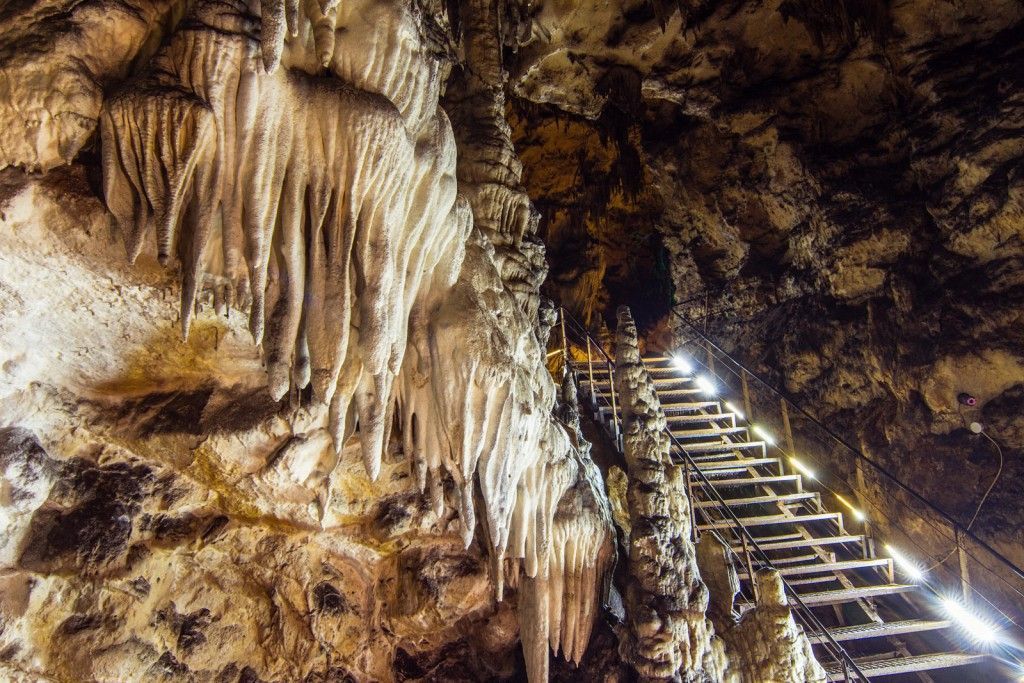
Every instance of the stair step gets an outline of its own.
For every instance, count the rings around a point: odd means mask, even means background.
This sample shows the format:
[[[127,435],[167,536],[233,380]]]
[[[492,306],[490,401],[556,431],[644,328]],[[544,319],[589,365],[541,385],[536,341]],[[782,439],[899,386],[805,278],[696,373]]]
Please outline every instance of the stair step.
[[[659,392],[664,391],[664,388],[674,384],[688,383],[692,381],[690,377],[650,377],[651,381]],[[610,387],[610,383],[608,377],[598,377],[595,371],[594,385],[600,389]],[[580,380],[580,385],[586,384],[589,385],[591,381],[587,375]],[[690,390],[694,393],[701,393],[700,389],[695,387]]]
[[[667,421],[670,425],[674,423],[687,424],[710,422],[714,422],[734,419],[735,413],[725,413],[703,414],[698,413],[683,415],[667,416]]]
[[[761,550],[766,551],[832,545],[861,542],[863,539],[863,535],[839,535],[835,536],[819,537],[809,539],[805,538],[801,538],[793,540],[767,541],[762,542],[762,539],[754,538]],[[741,546],[735,545],[732,549],[737,552],[742,552]]]
[[[767,444],[763,441],[744,441],[740,442],[708,442],[685,444],[686,451],[691,454],[706,453],[734,450],[744,450],[756,448],[766,449]]]
[[[860,599],[900,594],[917,590],[918,586],[911,584],[894,584],[887,583],[874,585],[800,594],[800,598],[806,606],[813,606],[832,605],[855,601]]]
[[[752,485],[762,485],[786,483],[795,483],[801,481],[801,475],[777,475],[773,476],[755,476],[731,479],[719,480],[714,480],[714,487],[717,488]]]
[[[666,414],[677,412],[690,412],[700,410],[705,410],[711,408],[716,410],[720,410],[719,401],[698,401],[694,402],[662,402],[661,407]]]
[[[813,492],[801,492],[797,493],[773,495],[765,495],[743,498],[725,498],[724,501],[728,507],[738,507],[757,504],[780,503],[785,503],[796,502],[804,500],[813,499],[817,494]],[[720,507],[723,505],[716,500],[704,500],[695,502],[694,507],[698,509]],[[715,482],[716,487],[719,482]]]
[[[829,572],[835,572],[883,566],[887,566],[890,561],[886,558],[871,558],[859,560],[842,561],[785,567],[777,569],[782,576],[793,576]],[[739,578],[744,579],[750,578],[746,573],[741,573]]]
[[[733,459],[718,461],[702,462],[696,463],[696,468],[702,472],[707,472],[719,470],[742,469],[749,467],[761,465],[776,464],[779,462],[779,458],[767,458],[747,458]]]
[[[871,678],[923,671],[929,671],[947,668],[963,666],[981,662],[987,659],[988,655],[982,654],[955,652],[948,653],[938,653],[881,660],[854,659],[858,666],[865,675]],[[831,663],[825,668],[829,681],[842,681],[847,680],[841,664]]]
[[[741,426],[720,428],[688,429],[671,430],[672,435],[679,439],[688,439],[712,436],[724,436],[742,433],[747,431],[746,427]]]
[[[843,513],[816,513],[803,515],[772,515],[748,517],[739,517],[739,522],[745,527],[750,527],[783,524],[799,524],[829,520],[834,520],[838,523]],[[735,525],[732,520],[726,520],[709,524],[698,524],[698,530],[724,529],[733,528]]]
[[[815,584],[830,583],[838,581],[838,578],[834,575],[827,575],[825,576],[808,577],[792,579],[788,579],[787,583],[792,587]]]
[[[804,563],[818,561],[821,557],[815,553],[809,553],[807,554],[798,555],[782,558],[772,558],[773,564],[777,566],[788,565],[793,565],[799,563]]]
[[[866,639],[880,637],[887,637],[950,628],[951,622],[943,620],[906,620],[878,624],[874,623],[859,625],[833,628],[828,631],[834,641],[839,642]],[[826,637],[820,633],[807,635],[812,644],[827,642]]]

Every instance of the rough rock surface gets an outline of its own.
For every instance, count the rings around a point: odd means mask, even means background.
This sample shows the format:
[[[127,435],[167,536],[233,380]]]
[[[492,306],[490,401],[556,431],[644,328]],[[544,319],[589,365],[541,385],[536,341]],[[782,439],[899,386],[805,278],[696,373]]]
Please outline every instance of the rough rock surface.
[[[957,3],[935,0],[820,2],[797,0],[668,3],[623,0],[594,6],[543,2],[534,17],[533,40],[511,59],[515,141],[525,164],[524,182],[545,216],[540,229],[553,255],[551,292],[597,329],[614,318],[613,304],[630,303],[643,327],[657,337],[671,323],[668,307],[708,322],[709,332],[740,357],[966,524],[997,472],[998,453],[991,443],[965,431],[971,420],[981,421],[1004,449],[1005,469],[973,527],[1020,565],[1023,443],[1019,408],[1024,377],[1020,319],[1024,180],[1023,5],[1015,0]],[[841,477],[853,481],[846,457],[833,459],[821,444],[803,444]],[[979,399],[972,409],[957,404],[960,391]],[[899,519],[907,513],[881,507],[875,514]]]
[[[698,570],[683,469],[671,463],[665,417],[637,346],[637,330],[627,307],[618,310],[616,334],[616,382],[622,407],[623,440],[629,480],[627,494],[631,531],[629,539],[628,576],[624,597],[627,618],[620,636],[620,654],[645,681],[676,680],[721,680],[726,666],[723,643],[715,637],[713,626],[706,615],[710,596]]]
[[[604,487],[577,428],[554,417],[558,391],[544,364],[549,314],[536,291],[544,274],[543,249],[532,235],[537,221],[516,176],[471,174],[514,154],[507,134],[494,149],[463,142],[456,178],[456,139],[438,100],[456,44],[443,8],[426,3],[219,2],[199,0],[155,53],[147,38],[125,32],[132,49],[111,43],[97,26],[26,8],[18,20],[49,37],[85,41],[42,50],[28,66],[51,74],[27,84],[42,91],[66,78],[98,83],[133,73],[79,118],[55,117],[36,148],[11,147],[8,162],[45,168],[74,156],[99,125],[99,155],[38,178],[12,172],[4,176],[0,274],[0,457],[3,463],[3,590],[0,662],[6,678],[26,680],[370,680],[508,677],[516,671],[517,600],[530,676],[545,678],[549,647],[579,662],[603,600],[614,535]],[[465,7],[467,66],[485,77],[482,94],[452,108],[480,121],[501,112],[501,70],[484,70],[492,43],[477,47],[473,7]],[[66,55],[86,45],[112,63],[84,66]],[[162,35],[162,20],[128,8],[153,37]],[[10,97],[10,135],[22,134],[17,97]],[[498,30],[483,4],[478,26]],[[503,603],[505,582],[520,589]]]

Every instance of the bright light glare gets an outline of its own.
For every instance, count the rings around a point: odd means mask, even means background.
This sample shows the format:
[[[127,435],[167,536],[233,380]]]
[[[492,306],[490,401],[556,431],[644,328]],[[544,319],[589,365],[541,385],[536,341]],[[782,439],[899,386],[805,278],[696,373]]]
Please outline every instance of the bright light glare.
[[[886,544],[886,548],[896,565],[906,577],[913,581],[917,582],[923,580],[924,576],[923,572],[914,562],[891,545]]]
[[[866,520],[866,515],[843,496],[839,494],[835,494],[837,499],[849,510],[856,521],[862,522]]]
[[[776,442],[773,436],[761,427],[756,425],[751,429],[759,436],[769,445],[774,446]]]
[[[735,414],[736,418],[740,420],[746,419],[745,418],[742,412],[736,408],[733,404],[729,402],[725,402],[724,405],[726,409]]]
[[[679,356],[673,356],[673,362],[676,368],[686,375],[693,373],[693,366],[685,357]]]
[[[795,458],[791,457],[790,456],[790,460],[794,468],[798,470],[802,474],[807,477],[811,479],[817,479],[816,475],[814,471]]]
[[[967,635],[979,643],[988,644],[995,642],[999,637],[999,629],[993,624],[973,614],[955,598],[945,597],[940,600],[943,607],[948,616],[955,620]]]
[[[710,395],[714,395],[717,393],[715,385],[713,384],[711,380],[704,376],[697,376],[694,381],[698,388],[705,393]]]

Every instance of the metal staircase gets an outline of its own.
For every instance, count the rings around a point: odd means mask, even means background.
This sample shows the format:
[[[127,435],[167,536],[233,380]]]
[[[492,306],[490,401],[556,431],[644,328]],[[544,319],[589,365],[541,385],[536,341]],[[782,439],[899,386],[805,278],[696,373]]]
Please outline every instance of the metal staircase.
[[[725,402],[709,398],[693,375],[684,373],[666,356],[643,358],[667,418],[674,460],[685,467],[697,534],[714,533],[732,550],[742,589],[735,608],[741,614],[757,602],[750,576],[760,567],[771,566],[782,574],[797,621],[803,626],[831,680],[871,680],[890,676],[909,681],[932,681],[937,672],[987,662],[988,654],[962,650],[948,620],[931,613],[912,577],[904,576],[891,557],[877,556],[863,526],[855,520],[848,524],[843,513],[826,509],[820,493],[804,487],[807,479],[801,471],[788,466],[782,453],[754,435],[745,420]],[[594,342],[586,338],[587,361],[572,361],[584,398],[590,401],[594,417],[620,447],[619,424],[621,417],[616,400],[611,359],[591,352]]]

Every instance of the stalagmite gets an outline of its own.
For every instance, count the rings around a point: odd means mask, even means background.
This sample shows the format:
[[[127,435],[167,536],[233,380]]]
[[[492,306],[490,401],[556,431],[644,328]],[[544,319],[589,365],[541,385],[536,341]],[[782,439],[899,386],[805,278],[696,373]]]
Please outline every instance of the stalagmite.
[[[720,680],[724,667],[721,642],[714,637],[714,628],[705,616],[710,598],[697,568],[694,544],[690,541],[691,526],[682,469],[670,462],[665,416],[638,349],[636,328],[628,307],[618,308],[615,379],[622,407],[625,452],[629,482],[627,494],[631,528],[628,563],[629,577],[624,598],[627,619],[620,635],[620,654],[644,680]]]
[[[826,680],[825,672],[815,658],[809,640],[794,621],[779,573],[773,570],[760,570],[755,575],[758,599],[756,608],[745,614],[733,628],[722,631],[730,657],[730,674],[742,683],[758,683],[765,681],[784,683],[818,683]]]

